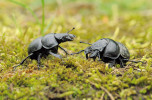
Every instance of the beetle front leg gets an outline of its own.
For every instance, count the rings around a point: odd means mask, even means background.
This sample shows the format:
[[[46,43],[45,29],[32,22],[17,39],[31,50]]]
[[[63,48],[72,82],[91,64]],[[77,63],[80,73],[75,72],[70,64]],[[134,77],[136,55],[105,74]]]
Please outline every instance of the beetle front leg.
[[[97,57],[98,57],[98,61],[102,61],[101,60],[100,52],[98,52]]]
[[[88,59],[89,58],[87,53],[86,55],[86,59]]]
[[[54,55],[52,56],[56,57],[60,59],[62,59],[61,55],[53,53],[54,52],[49,51],[49,54]]]
[[[114,66],[116,63],[114,59],[113,61],[109,62],[108,68],[109,66],[109,68]]]
[[[65,49],[60,46],[58,47],[60,48],[67,54],[65,55],[69,55],[69,54]]]
[[[74,53],[69,54],[71,55],[78,54],[84,51],[85,50],[81,50],[81,51]]]
[[[122,69],[124,66],[124,64],[121,58],[119,56],[120,66]]]

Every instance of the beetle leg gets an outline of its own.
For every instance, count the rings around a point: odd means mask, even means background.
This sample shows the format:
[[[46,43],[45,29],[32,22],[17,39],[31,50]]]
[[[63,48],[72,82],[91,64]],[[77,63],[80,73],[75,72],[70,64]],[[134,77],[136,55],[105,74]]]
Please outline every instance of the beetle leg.
[[[94,57],[93,59],[95,62],[96,58],[96,57]]]
[[[115,60],[114,60],[110,62],[108,66],[109,67],[113,67],[115,64]]]
[[[65,55],[69,55],[69,54],[65,49],[60,46],[58,47],[60,48],[67,54]]]
[[[85,49],[84,52],[87,60],[89,58],[88,53],[86,53]],[[83,51],[82,49],[81,51]]]
[[[37,60],[38,66],[37,64],[38,68],[39,70],[40,68],[39,67],[41,63],[40,61],[42,53],[40,53],[37,58]]]
[[[100,52],[98,52],[97,57],[98,57],[98,61],[102,60],[101,59]]]
[[[86,54],[86,59],[88,59],[88,54]]]
[[[119,58],[120,63],[120,67],[123,68],[124,66],[124,64],[121,58]]]
[[[26,59],[33,55],[33,53],[30,54],[19,63],[21,64],[16,65],[14,68],[14,70],[17,69],[15,68],[23,64]]]
[[[50,51],[49,53],[54,56],[60,59],[62,59],[61,55],[57,54],[54,53]]]

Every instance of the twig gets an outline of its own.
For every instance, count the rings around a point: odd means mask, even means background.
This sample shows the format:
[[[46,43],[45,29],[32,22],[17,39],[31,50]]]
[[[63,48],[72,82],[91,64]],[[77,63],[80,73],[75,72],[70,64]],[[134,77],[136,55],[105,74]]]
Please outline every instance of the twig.
[[[105,93],[105,91],[100,98],[100,100],[103,100]]]
[[[101,89],[107,93],[111,100],[115,100],[112,94],[105,88],[101,86],[100,87]],[[95,84],[89,81],[89,83],[91,83],[94,87],[95,85]]]
[[[44,30],[45,20],[45,9],[44,11],[45,1],[43,0],[41,0],[42,6],[42,19],[41,30],[41,34],[44,34]]]
[[[112,94],[105,88],[101,86],[99,87],[106,92],[109,96],[111,100],[115,100]]]

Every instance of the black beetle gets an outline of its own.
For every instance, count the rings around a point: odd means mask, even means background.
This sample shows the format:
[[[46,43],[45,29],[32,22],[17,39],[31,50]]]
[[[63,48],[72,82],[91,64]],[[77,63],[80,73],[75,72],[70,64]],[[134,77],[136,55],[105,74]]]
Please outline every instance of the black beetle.
[[[75,35],[71,34],[68,33],[74,29],[76,28],[72,27],[74,28],[66,33],[51,33],[46,35],[42,37],[40,37],[36,39],[31,42],[28,48],[28,56],[24,59],[21,61],[21,63],[14,67],[14,69],[18,66],[23,64],[26,59],[29,58],[35,60],[37,60],[38,65],[38,69],[40,64],[40,60],[42,57],[46,57],[50,54],[60,59],[61,59],[61,57],[58,53],[57,55],[58,51],[58,47],[62,49],[66,54],[68,54],[66,50],[60,46],[59,45],[60,43],[68,41],[73,41],[73,40],[75,37]]]
[[[122,44],[111,39],[107,38],[102,38],[104,39],[101,39],[92,44],[88,43],[85,44],[88,44],[92,46],[87,47],[87,48],[76,53],[72,53],[71,55],[78,54],[84,51],[85,55],[86,55],[86,59],[91,58],[92,58],[95,60],[98,56],[99,60],[101,60],[106,63],[109,63],[109,67],[111,67],[115,65],[116,64],[120,64],[121,68],[122,67],[127,64],[126,63],[128,60],[129,62],[130,54],[127,48]],[[85,43],[85,42],[79,42],[81,43]]]

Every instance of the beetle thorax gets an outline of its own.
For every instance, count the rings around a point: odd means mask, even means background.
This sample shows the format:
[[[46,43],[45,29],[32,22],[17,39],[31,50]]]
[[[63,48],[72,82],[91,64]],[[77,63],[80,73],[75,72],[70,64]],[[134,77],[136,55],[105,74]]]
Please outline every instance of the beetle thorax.
[[[64,40],[63,42],[63,39],[65,35],[65,33],[61,34],[56,33],[55,35],[55,39],[56,39],[58,43],[65,42]]]

